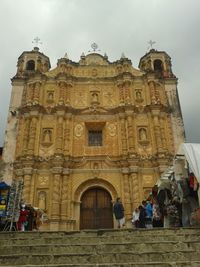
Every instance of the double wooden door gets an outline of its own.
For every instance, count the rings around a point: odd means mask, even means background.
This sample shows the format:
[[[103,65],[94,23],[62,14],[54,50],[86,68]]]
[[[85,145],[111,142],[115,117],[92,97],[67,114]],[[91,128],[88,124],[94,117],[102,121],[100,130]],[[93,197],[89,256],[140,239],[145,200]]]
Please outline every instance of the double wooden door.
[[[113,228],[113,219],[112,204],[112,200],[110,194],[105,190],[101,188],[94,188],[87,190],[83,195],[81,199],[80,212],[80,229],[100,229]]]

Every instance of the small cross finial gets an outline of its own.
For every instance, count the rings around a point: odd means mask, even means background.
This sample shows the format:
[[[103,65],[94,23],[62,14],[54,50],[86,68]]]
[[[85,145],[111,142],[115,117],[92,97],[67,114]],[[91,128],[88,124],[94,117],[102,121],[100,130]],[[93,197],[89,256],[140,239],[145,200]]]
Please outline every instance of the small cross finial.
[[[153,46],[156,42],[151,40],[147,43],[151,46],[148,47],[148,50],[153,48]]]
[[[92,51],[89,50],[88,52],[95,52],[100,51],[98,48],[98,46],[95,42],[91,44]]]
[[[37,48],[39,44],[42,44],[42,42],[41,42],[39,37],[35,37],[33,41],[31,42],[34,43]]]

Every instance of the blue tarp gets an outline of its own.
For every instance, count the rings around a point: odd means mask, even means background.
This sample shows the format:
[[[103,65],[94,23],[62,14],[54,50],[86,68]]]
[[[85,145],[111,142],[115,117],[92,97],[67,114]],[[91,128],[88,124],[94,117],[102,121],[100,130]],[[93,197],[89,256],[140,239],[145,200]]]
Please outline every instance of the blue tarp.
[[[4,182],[0,182],[0,190],[5,189],[7,189],[11,187]]]

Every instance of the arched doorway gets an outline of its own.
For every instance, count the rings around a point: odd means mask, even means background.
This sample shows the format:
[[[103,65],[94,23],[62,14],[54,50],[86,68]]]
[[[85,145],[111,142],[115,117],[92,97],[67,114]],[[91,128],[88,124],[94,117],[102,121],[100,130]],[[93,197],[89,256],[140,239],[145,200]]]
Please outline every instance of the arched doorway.
[[[80,213],[80,229],[100,229],[113,228],[113,220],[112,203],[112,199],[110,193],[104,189],[100,187],[94,187],[96,188],[91,188],[84,192],[81,198]]]

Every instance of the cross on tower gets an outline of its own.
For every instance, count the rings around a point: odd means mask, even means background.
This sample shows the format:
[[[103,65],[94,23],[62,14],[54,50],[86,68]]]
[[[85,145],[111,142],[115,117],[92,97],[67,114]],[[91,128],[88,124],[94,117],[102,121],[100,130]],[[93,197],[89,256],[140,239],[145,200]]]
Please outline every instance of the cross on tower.
[[[31,42],[34,43],[36,46],[37,48],[39,44],[42,44],[42,42],[40,42],[40,38],[39,37],[35,37],[33,41]]]
[[[154,44],[157,42],[151,40],[147,43],[151,46],[148,47],[149,50],[151,48],[152,49]]]

